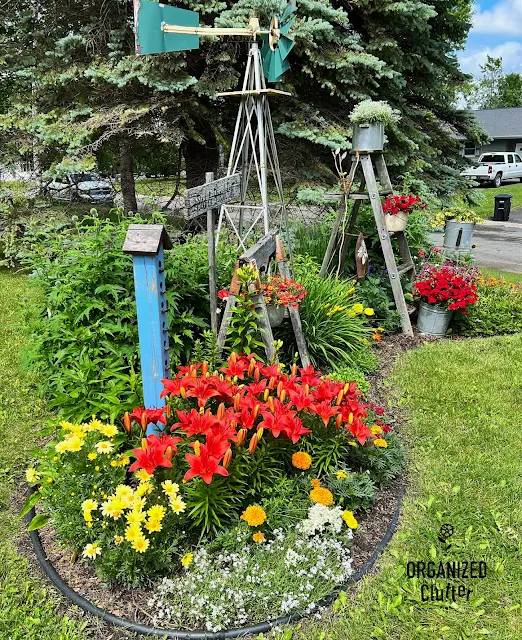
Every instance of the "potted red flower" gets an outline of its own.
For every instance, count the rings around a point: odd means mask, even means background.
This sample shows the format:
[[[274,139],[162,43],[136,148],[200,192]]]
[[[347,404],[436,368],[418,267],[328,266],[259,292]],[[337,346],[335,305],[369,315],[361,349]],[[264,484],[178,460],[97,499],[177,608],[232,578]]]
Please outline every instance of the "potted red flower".
[[[385,217],[387,229],[392,232],[404,231],[407,225],[408,216],[413,210],[426,207],[425,203],[417,196],[409,194],[407,195],[402,195],[390,196],[384,201],[382,206]]]
[[[425,265],[418,275],[413,287],[414,293],[421,299],[417,327],[421,333],[438,337],[444,336],[448,329],[454,311],[459,310],[465,314],[467,306],[475,303],[478,299],[476,289],[475,279],[478,273],[474,268],[456,266],[450,263],[440,265]]]
[[[285,278],[279,275],[266,276],[262,284],[262,290],[271,326],[274,327],[279,326],[283,321],[286,308],[290,306],[297,309],[300,304],[308,293],[303,285],[293,280]]]

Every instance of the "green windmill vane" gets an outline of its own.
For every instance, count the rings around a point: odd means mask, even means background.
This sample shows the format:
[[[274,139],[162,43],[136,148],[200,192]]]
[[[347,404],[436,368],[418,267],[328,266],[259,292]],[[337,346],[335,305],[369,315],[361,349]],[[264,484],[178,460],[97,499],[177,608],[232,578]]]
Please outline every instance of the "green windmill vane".
[[[221,206],[216,237],[216,245],[223,225],[228,224],[239,238],[238,250],[246,250],[258,224],[262,223],[264,236],[269,233],[270,219],[279,218],[283,226],[287,227],[287,222],[279,164],[268,100],[268,95],[291,95],[287,92],[267,87],[265,79],[276,83],[290,67],[287,58],[294,44],[288,33],[294,21],[295,4],[287,4],[279,16],[273,16],[267,29],[262,29],[256,16],[249,19],[248,26],[235,28],[200,27],[198,13],[147,0],[135,0],[135,16],[136,50],[139,54],[151,54],[194,49],[199,48],[199,37],[207,35],[245,37],[251,41],[243,82],[241,90],[215,94],[219,96],[236,96],[240,98],[240,102],[227,169],[227,177],[241,172],[241,189],[240,202],[233,204],[228,203]],[[246,200],[248,184],[251,177],[257,178],[261,204],[248,204]],[[268,202],[268,174],[270,170],[278,195],[278,200]]]

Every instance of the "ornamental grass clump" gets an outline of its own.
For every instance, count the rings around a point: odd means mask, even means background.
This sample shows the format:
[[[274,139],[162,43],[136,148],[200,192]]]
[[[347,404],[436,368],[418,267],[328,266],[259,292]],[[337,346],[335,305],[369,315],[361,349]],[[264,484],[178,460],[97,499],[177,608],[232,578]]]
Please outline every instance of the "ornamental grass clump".
[[[364,457],[381,458],[388,469],[387,452],[398,446],[374,406],[364,402],[356,383],[332,380],[310,366],[285,368],[278,364],[265,364],[252,355],[233,355],[218,371],[211,372],[206,361],[177,368],[173,378],[163,380],[166,405],[159,408],[138,407],[113,424],[95,418],[85,423],[60,422],[58,438],[47,443],[39,463],[27,470],[27,479],[36,489],[23,510],[25,514],[41,500],[32,527],[40,527],[50,520],[61,542],[68,545],[86,562],[92,563],[100,578],[129,586],[145,585],[160,576],[183,573],[197,563],[200,545],[206,545],[212,553],[224,554],[240,531],[248,529],[248,545],[271,550],[278,536],[274,532],[282,529],[285,553],[289,550],[286,535],[295,542],[298,531],[304,546],[301,526],[320,505],[332,524],[329,562],[339,561],[340,541],[348,541],[354,521],[342,511],[358,509],[357,493],[342,484],[344,478],[367,471],[370,479],[375,466]],[[337,583],[333,574],[312,584],[312,590]],[[319,562],[320,556],[315,551],[305,562]],[[344,575],[340,567],[334,575]],[[329,486],[329,477],[337,480]]]

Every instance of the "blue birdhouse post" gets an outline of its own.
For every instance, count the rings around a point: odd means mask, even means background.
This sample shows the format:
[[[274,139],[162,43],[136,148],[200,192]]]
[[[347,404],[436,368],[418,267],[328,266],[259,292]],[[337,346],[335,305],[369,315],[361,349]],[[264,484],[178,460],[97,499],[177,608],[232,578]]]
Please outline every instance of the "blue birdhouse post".
[[[159,396],[163,388],[161,380],[170,377],[169,344],[165,276],[164,249],[171,249],[172,245],[163,225],[153,224],[134,224],[129,226],[123,247],[123,252],[132,255],[137,313],[141,368],[142,372],[144,404],[146,408],[158,408],[165,405],[165,400]],[[147,435],[159,431],[157,425],[150,424],[147,429]]]

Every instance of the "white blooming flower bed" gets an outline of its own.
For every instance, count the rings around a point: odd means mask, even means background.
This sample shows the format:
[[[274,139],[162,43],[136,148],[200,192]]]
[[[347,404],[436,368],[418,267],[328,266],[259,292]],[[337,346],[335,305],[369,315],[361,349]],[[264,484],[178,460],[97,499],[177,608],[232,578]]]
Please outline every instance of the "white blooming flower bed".
[[[320,600],[334,591],[352,573],[350,552],[348,546],[352,537],[352,531],[343,525],[341,508],[316,504],[309,508],[308,517],[291,530],[275,529],[265,542],[253,543],[249,530],[239,528],[230,551],[224,548],[218,551],[202,546],[194,551],[193,560],[180,577],[163,579],[148,602],[153,618],[153,624],[162,627],[170,626],[179,629],[202,629],[212,632],[254,624],[298,611],[313,612]]]

